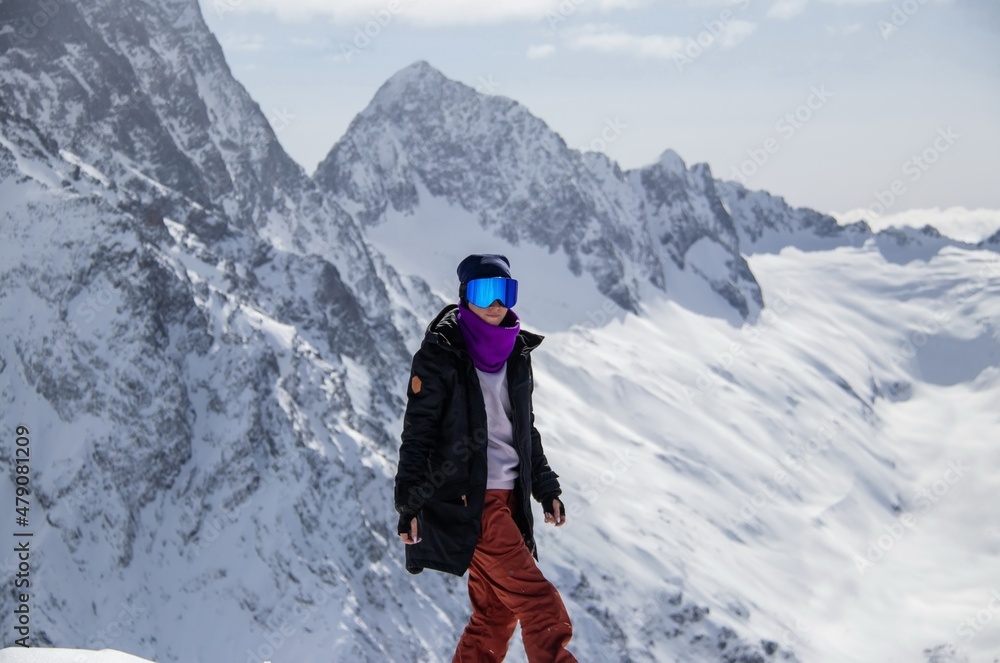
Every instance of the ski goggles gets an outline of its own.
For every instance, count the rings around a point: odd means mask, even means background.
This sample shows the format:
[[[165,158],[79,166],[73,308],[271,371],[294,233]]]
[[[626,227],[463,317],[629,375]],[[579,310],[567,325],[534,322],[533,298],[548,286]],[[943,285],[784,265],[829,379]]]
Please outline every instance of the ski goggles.
[[[517,280],[500,277],[496,278],[489,278],[473,279],[464,284],[465,289],[464,296],[471,304],[481,308],[487,308],[498,300],[505,308],[511,308],[515,305],[517,300],[518,284]]]

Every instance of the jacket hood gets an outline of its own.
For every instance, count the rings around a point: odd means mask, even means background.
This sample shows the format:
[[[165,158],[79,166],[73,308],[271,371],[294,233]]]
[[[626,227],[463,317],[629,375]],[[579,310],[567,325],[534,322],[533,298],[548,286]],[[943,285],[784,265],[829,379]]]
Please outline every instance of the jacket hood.
[[[457,319],[458,305],[450,304],[443,308],[429,324],[426,331],[425,340],[437,344],[442,347],[468,356],[468,350]],[[512,353],[530,352],[539,346],[544,336],[527,331],[522,328],[519,332]]]

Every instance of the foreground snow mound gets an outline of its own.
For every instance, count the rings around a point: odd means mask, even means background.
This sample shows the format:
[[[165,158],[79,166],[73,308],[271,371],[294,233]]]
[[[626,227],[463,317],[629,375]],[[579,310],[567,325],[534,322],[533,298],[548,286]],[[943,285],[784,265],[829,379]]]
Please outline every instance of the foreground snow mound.
[[[112,649],[105,649],[98,651],[75,649],[51,648],[25,648],[13,647],[0,650],[0,663],[152,663],[147,659],[141,658]]]

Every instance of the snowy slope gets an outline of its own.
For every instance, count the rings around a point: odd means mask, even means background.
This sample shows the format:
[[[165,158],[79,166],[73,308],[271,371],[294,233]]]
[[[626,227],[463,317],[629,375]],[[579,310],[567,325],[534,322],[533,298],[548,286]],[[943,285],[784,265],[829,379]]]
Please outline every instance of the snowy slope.
[[[788,646],[807,661],[915,661],[924,651],[952,641],[975,661],[990,661],[1000,645],[995,628],[969,639],[961,624],[989,606],[1000,567],[996,554],[1000,539],[990,498],[998,488],[996,438],[1000,421],[995,407],[1000,391],[1000,275],[993,255],[947,251],[927,264],[890,265],[871,247],[820,253],[787,252],[750,261],[766,295],[780,303],[755,326],[736,330],[666,303],[596,331],[549,336],[539,366],[537,411],[543,414],[549,449],[574,448],[558,456],[560,470],[577,488],[573,536],[601,561],[591,573],[560,548],[557,566],[568,577],[607,575],[618,580],[611,604],[640,606],[644,596],[633,587],[654,587],[668,594],[682,590],[738,631],[741,625]],[[954,277],[970,266],[995,273],[976,288]],[[638,612],[639,630],[661,626],[664,621]],[[658,648],[661,661],[682,653],[667,646]]]
[[[584,655],[596,660],[711,660],[729,632],[748,642],[770,641],[804,661],[926,661],[925,648],[947,662],[948,642],[978,661],[991,661],[1000,641],[962,626],[990,604],[1000,530],[978,526],[992,521],[991,491],[1000,488],[997,451],[987,444],[1000,432],[995,406],[1000,392],[1000,261],[994,253],[945,247],[930,258],[888,261],[876,237],[861,246],[809,251],[787,249],[749,259],[769,305],[757,323],[738,326],[690,310],[650,288],[641,315],[626,314],[604,302],[586,278],[575,276],[535,248],[489,236],[461,207],[436,206],[424,217],[392,214],[368,236],[401,270],[423,273],[446,301],[454,295],[453,265],[468,251],[505,251],[522,283],[523,325],[548,336],[535,356],[537,420],[553,467],[562,475],[572,523],[562,530],[541,533],[542,565],[569,597]],[[919,255],[920,246],[898,248]]]

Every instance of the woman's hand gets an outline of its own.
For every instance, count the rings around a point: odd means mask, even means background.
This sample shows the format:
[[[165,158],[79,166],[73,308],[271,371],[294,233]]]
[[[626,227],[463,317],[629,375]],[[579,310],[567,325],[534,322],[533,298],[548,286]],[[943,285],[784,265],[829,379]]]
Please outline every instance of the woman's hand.
[[[558,527],[566,523],[566,517],[562,512],[562,502],[557,498],[552,498],[552,512],[545,512],[544,517],[544,522],[553,524]]]
[[[410,528],[409,532],[403,532],[399,534],[404,544],[409,545],[419,543],[421,540],[418,535],[418,525],[417,518],[413,517],[410,523]]]

